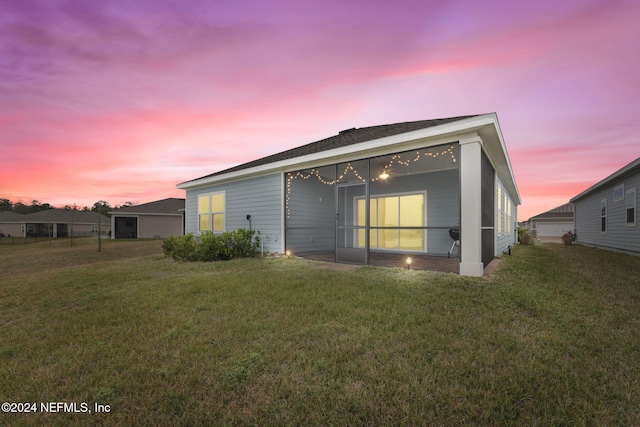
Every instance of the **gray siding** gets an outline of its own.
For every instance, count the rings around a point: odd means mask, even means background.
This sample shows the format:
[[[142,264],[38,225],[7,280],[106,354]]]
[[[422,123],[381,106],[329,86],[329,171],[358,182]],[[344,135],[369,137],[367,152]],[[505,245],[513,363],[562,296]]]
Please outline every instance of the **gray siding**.
[[[322,183],[314,176],[308,179],[298,177],[290,181],[287,226],[287,249],[299,254],[331,251],[335,250],[335,216],[336,212],[335,201],[335,186]],[[329,182],[333,180],[333,176],[325,177]],[[333,168],[322,168],[330,173]]]
[[[278,173],[261,177],[242,180],[186,191],[186,216],[185,233],[192,233],[198,236],[198,218],[197,203],[198,195],[225,190],[225,230],[232,231],[241,228],[249,228],[249,222],[245,217],[251,214],[251,228],[259,231],[264,245],[265,252],[282,252],[282,173]]]
[[[610,249],[640,254],[640,230],[638,222],[638,198],[640,194],[640,172],[612,182],[581,199],[574,202],[575,216],[575,224],[578,243]],[[636,188],[636,226],[626,226],[626,190]],[[600,204],[603,199],[607,199],[607,229],[605,233],[601,233],[601,219]],[[622,200],[614,201],[614,187],[624,183],[625,196]]]
[[[182,235],[182,216],[156,215],[140,215],[137,215],[138,219],[138,238],[153,238],[158,235],[161,238],[165,238],[169,236],[178,236]]]
[[[308,179],[298,178],[292,180],[289,188],[290,194],[287,212],[287,248],[296,253],[309,253],[335,250],[335,215],[336,211],[335,200],[335,186],[322,183],[314,176]],[[431,229],[426,231],[427,239],[427,252],[434,254],[446,254],[453,242],[448,232],[448,228],[458,228],[460,211],[459,188],[459,172],[457,168],[448,170],[404,176],[398,176],[387,182],[373,182],[369,190],[372,197],[384,195],[426,191],[427,227],[443,227],[440,229]],[[354,202],[351,198],[345,208],[346,215],[351,218],[354,214]],[[327,176],[326,181],[332,181],[333,177]]]

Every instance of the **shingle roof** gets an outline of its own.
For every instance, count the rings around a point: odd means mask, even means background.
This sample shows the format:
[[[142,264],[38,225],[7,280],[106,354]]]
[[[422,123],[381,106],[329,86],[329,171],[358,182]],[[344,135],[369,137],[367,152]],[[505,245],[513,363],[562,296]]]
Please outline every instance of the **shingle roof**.
[[[98,214],[93,211],[81,211],[66,209],[49,209],[24,215],[23,220],[25,222],[44,222],[72,223],[98,224]],[[110,223],[110,219],[102,214],[100,221],[105,224]]]
[[[188,181],[182,184],[198,180],[267,164],[321,152],[333,149],[400,134],[445,124],[477,116],[479,115],[467,115],[467,116],[417,121],[383,125],[360,128],[354,128],[342,131],[337,135],[259,159]]]
[[[169,198],[133,206],[129,206],[113,210],[110,212],[115,214],[122,213],[127,213],[132,214],[136,213],[145,214],[179,214],[181,210],[185,210],[185,199],[175,198]]]
[[[547,218],[547,219],[554,218],[572,218],[574,213],[574,207],[572,203],[567,203],[557,207],[550,210],[534,216],[528,220],[536,219],[540,219]]]
[[[10,211],[0,211],[0,222],[5,223],[22,222],[24,219],[24,215]]]

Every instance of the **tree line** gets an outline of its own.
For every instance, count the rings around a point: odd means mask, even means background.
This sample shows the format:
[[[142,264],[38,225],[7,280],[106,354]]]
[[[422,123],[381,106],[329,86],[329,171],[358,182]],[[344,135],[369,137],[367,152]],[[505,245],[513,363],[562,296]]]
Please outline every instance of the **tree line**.
[[[22,214],[27,214],[57,208],[48,203],[42,203],[37,200],[32,200],[30,204],[26,204],[20,201],[16,202],[13,202],[5,198],[0,198],[0,211],[9,211]],[[98,212],[107,216],[109,211],[123,207],[134,206],[134,202],[126,202],[122,205],[118,206],[118,205],[111,206],[108,201],[101,200],[94,203],[91,207],[85,206],[80,207],[76,204],[70,205],[66,205],[61,209],[81,211],[87,212],[88,211]]]

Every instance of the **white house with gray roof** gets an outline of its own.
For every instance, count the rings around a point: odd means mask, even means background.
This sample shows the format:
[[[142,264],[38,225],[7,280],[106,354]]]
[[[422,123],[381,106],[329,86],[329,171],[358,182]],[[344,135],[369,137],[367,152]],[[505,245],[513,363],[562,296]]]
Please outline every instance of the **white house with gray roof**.
[[[410,256],[421,261],[427,269],[440,263],[453,262],[457,273],[481,277],[485,266],[517,241],[517,207],[521,202],[497,115],[485,114],[348,129],[328,138],[179,184],[177,188],[186,190],[185,232],[197,235],[209,229],[216,233],[241,228],[251,228],[259,231],[266,251],[306,256],[323,254],[328,260],[346,263],[375,264],[376,260]]]

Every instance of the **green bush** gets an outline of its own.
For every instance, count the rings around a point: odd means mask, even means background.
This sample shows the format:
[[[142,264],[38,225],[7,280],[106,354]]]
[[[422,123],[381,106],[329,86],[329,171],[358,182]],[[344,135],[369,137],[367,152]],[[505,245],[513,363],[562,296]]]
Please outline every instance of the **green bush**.
[[[528,231],[526,229],[522,228],[518,228],[518,239],[519,243],[524,245],[528,245],[532,243],[532,238]]]
[[[188,234],[183,236],[173,236],[169,237],[163,241],[163,251],[166,256],[170,256],[177,261],[197,261],[197,243],[192,233]]]
[[[210,231],[203,232],[200,238],[200,242],[197,242],[191,233],[185,236],[176,237],[174,236],[165,239],[163,243],[163,249],[165,256],[171,256],[174,260],[183,261],[211,261],[228,260],[233,258],[248,257],[256,257],[259,253],[260,243],[259,232],[242,228],[235,231],[227,232],[217,235]]]
[[[259,235],[256,231],[243,228],[241,228],[232,233],[232,246],[234,249],[234,257],[255,257],[259,254],[259,250],[261,241]]]

